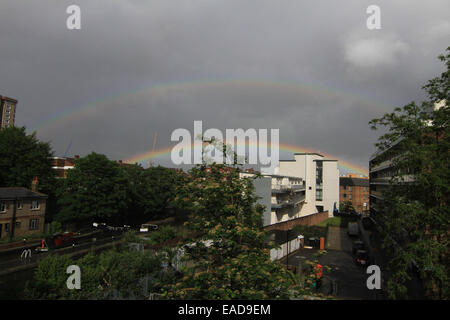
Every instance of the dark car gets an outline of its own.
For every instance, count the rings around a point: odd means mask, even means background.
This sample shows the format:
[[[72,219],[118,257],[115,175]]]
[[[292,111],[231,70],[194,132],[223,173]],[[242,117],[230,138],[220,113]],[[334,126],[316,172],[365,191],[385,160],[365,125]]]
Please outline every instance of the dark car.
[[[358,241],[354,241],[352,245],[352,253],[355,254],[359,250],[365,250],[365,245],[363,241],[357,240]]]
[[[367,251],[363,250],[357,250],[354,259],[356,264],[361,266],[365,266],[369,265],[370,261],[369,256]]]

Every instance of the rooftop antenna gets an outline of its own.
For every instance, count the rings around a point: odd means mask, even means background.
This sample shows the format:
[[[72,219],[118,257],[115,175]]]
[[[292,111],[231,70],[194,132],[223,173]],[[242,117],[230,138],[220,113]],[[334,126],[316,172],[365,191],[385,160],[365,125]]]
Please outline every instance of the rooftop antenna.
[[[150,161],[149,162],[151,168],[153,165],[152,161],[155,147],[156,143],[157,133],[156,131],[154,134],[153,144],[152,151],[150,158]]]

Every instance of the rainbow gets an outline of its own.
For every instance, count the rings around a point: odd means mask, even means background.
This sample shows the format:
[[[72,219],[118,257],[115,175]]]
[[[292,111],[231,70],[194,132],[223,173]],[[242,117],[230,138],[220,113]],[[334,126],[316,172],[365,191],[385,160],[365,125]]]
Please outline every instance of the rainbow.
[[[320,85],[312,85],[295,81],[264,79],[238,78],[208,78],[210,79],[193,80],[176,82],[161,84],[149,84],[130,90],[126,90],[114,93],[105,98],[98,99],[89,103],[58,112],[52,115],[44,115],[42,119],[30,129],[34,131],[53,127],[57,124],[65,122],[74,122],[79,118],[90,114],[90,112],[104,108],[111,108],[113,103],[122,100],[126,104],[129,99],[148,93],[151,97],[164,94],[171,90],[186,90],[190,89],[205,90],[209,90],[215,88],[234,87],[243,88],[270,88],[279,90],[299,92],[305,91],[319,95],[324,94],[332,94],[354,98],[380,106],[392,108],[392,106],[374,101],[367,97],[353,93]]]
[[[243,90],[253,88],[267,89],[268,88],[280,90],[283,92],[312,93],[317,95],[326,94],[331,94],[349,97],[387,108],[391,109],[391,106],[371,100],[370,98],[317,84],[313,85],[294,81],[266,79],[234,78],[210,78],[206,79],[193,80],[160,84],[147,84],[131,90],[125,90],[121,92],[116,92],[106,97],[79,106],[50,115],[44,115],[42,120],[31,128],[32,131],[43,130],[59,125],[70,125],[76,123],[80,118],[88,116],[92,112],[98,111],[105,108],[114,108],[114,105],[118,102],[125,104],[131,99],[141,95],[148,94],[150,98],[155,96],[167,94],[170,90],[187,90],[191,89],[200,90],[205,90],[235,87],[239,88]],[[292,153],[299,152],[319,153],[329,158],[336,159],[338,158],[306,148],[298,146],[285,144],[279,144],[280,151],[284,151]],[[367,175],[367,169],[353,164],[347,161],[338,159],[340,166],[362,175]],[[151,157],[151,152],[147,152],[127,158],[127,161],[132,163],[142,161]],[[154,152],[153,158],[157,158],[171,153],[172,147],[167,147]]]
[[[338,166],[344,169],[364,176],[368,176],[368,172],[367,168],[353,164],[353,163],[339,159],[336,157],[329,154],[311,149],[288,144],[283,144],[279,143],[279,150],[289,153],[318,153],[324,156],[325,158],[338,160]],[[160,158],[171,154],[173,146],[155,150],[154,152],[150,151],[135,155],[131,157],[124,160],[123,161],[127,163],[138,163],[151,160],[150,159]],[[270,149],[270,145],[268,142],[268,149]],[[247,142],[246,147],[249,146]],[[191,146],[193,149],[193,144]]]

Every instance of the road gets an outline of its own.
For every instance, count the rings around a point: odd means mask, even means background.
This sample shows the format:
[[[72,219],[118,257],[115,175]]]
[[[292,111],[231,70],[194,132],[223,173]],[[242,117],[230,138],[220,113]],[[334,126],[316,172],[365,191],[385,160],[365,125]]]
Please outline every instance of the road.
[[[3,257],[0,263],[0,275],[3,275],[17,269],[23,269],[34,266],[37,262],[49,254],[49,252],[40,253],[36,253],[32,250],[31,258],[21,258],[21,252],[16,252],[7,256]],[[71,246],[52,250],[52,254],[75,254],[78,252],[82,252],[87,249],[107,244],[107,243],[115,241],[121,238],[121,232],[116,234],[111,234],[95,235],[95,237],[85,238],[77,242],[76,246]]]
[[[356,300],[371,300],[376,299],[376,291],[367,289],[366,282],[369,276],[366,272],[366,269],[358,266],[354,263],[352,253],[352,242],[357,238],[350,238],[347,234],[346,229],[337,227],[330,226],[328,230],[326,249],[327,253],[318,259],[320,264],[331,267],[332,270],[323,274],[335,284],[333,294],[337,299]],[[317,249],[301,249],[289,255],[289,265],[298,266],[300,256],[304,256],[307,259],[314,259],[313,255],[317,252]]]

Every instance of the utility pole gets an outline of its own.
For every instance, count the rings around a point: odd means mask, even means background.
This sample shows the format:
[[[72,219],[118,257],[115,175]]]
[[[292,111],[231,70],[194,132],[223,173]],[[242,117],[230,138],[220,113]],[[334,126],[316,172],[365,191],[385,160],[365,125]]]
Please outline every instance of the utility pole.
[[[10,239],[13,239],[15,231],[16,217],[17,204],[18,200],[17,195],[14,200],[13,209],[13,213],[11,226],[10,233]]]

